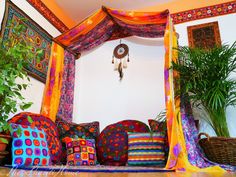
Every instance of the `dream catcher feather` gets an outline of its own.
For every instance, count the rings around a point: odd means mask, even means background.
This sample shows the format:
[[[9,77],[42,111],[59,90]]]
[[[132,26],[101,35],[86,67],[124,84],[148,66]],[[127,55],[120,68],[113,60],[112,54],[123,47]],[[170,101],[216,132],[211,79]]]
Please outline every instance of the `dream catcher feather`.
[[[122,70],[127,68],[127,62],[129,62],[129,49],[127,45],[123,43],[122,44],[120,39],[120,44],[117,46],[115,48],[113,52],[112,64],[114,64],[114,70],[119,72],[120,81],[121,80],[122,80],[124,74]]]

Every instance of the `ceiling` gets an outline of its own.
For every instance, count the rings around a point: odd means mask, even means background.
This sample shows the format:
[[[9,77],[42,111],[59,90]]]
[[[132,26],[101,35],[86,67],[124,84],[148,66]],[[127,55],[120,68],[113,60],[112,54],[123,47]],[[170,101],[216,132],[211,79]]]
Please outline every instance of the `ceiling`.
[[[63,21],[69,28],[74,26],[97,10],[103,6],[125,10],[148,11],[161,11],[166,9],[170,9],[170,13],[174,13],[182,11],[189,10],[202,7],[209,6],[226,2],[233,1],[231,0],[193,0],[195,1],[187,0],[49,0],[41,0],[49,9],[55,13],[57,17]]]
[[[80,21],[84,18],[91,14],[103,6],[111,7],[116,9],[131,10],[144,8],[152,6],[159,4],[165,3],[169,1],[175,1],[173,0],[70,0],[68,4],[68,0],[55,0],[55,1],[60,7],[64,9],[64,10],[75,22],[79,22]]]

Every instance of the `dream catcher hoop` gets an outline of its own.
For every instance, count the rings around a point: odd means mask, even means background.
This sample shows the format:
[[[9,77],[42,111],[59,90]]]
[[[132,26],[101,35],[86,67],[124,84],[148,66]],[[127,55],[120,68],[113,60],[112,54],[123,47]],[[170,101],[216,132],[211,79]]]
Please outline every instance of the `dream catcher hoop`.
[[[115,64],[114,69],[114,70],[119,72],[120,81],[121,80],[122,80],[124,74],[122,70],[127,68],[127,62],[129,62],[129,49],[127,45],[123,43],[122,44],[120,39],[120,44],[116,46],[113,52],[112,64]]]

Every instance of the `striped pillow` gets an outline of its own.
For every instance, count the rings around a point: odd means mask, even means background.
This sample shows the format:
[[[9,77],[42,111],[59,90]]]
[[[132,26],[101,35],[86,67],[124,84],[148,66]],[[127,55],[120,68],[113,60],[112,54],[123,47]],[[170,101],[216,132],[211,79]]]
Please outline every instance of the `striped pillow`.
[[[140,166],[138,165],[147,166],[155,166],[164,167],[165,165],[164,141],[165,137],[159,133],[152,133],[154,134],[146,133],[128,133],[128,165],[135,166]]]

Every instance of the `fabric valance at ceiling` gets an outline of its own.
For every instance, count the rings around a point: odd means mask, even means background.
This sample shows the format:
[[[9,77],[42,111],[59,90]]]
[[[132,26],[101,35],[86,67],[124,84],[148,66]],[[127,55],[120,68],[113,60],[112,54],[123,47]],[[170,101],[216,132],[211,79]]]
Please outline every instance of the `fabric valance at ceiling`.
[[[76,54],[78,54],[84,51],[89,50],[93,48],[98,46],[106,41],[116,39],[127,37],[135,35],[135,36],[153,38],[163,37],[165,32],[167,23],[168,21],[169,11],[167,10],[160,12],[140,12],[117,10],[103,7],[92,15],[83,21],[73,28],[57,37],[55,40],[57,42],[69,50]]]

